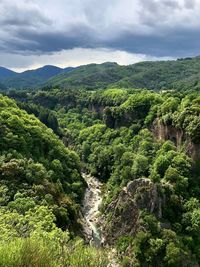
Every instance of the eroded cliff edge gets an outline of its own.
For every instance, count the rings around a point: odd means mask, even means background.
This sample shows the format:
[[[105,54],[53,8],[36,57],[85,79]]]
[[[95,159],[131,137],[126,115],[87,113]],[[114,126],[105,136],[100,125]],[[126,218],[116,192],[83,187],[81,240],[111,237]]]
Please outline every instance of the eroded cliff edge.
[[[117,197],[110,203],[105,212],[104,218],[104,224],[103,231],[105,234],[105,243],[111,245],[122,236],[135,236],[139,231],[144,230],[142,223],[141,211],[145,210],[155,215],[158,219],[162,219],[162,211],[164,206],[166,202],[166,197],[162,190],[162,185],[154,183],[149,179],[145,178],[141,178],[130,182],[123,189]]]
[[[154,135],[156,140],[164,141],[166,140],[170,140],[176,145],[177,149],[183,149],[186,154],[192,158],[193,162],[200,160],[200,144],[196,143],[194,143],[189,135],[182,129],[180,129],[172,125],[168,125],[164,124],[161,120],[157,118],[153,123],[150,129]]]

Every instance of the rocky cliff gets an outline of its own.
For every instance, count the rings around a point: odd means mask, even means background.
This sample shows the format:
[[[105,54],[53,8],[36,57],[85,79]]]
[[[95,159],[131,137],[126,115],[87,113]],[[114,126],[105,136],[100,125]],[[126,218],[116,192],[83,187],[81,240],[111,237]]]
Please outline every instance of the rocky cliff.
[[[104,221],[103,233],[105,233],[104,240],[106,244],[113,244],[119,237],[128,235],[135,236],[137,232],[141,230],[140,215],[140,210],[146,210],[149,212],[154,214],[158,219],[162,219],[162,209],[165,204],[165,196],[161,193],[162,191],[161,185],[155,184],[150,180],[145,178],[141,178],[130,182],[123,189],[117,197],[110,203],[105,212]]]
[[[184,150],[192,159],[195,162],[200,159],[200,142],[199,144],[192,142],[190,136],[186,134],[186,133],[183,129],[179,129],[171,125],[166,125],[158,119],[156,119],[153,123],[151,129],[157,141],[158,140],[170,140],[174,142],[178,149],[180,149],[184,146]]]

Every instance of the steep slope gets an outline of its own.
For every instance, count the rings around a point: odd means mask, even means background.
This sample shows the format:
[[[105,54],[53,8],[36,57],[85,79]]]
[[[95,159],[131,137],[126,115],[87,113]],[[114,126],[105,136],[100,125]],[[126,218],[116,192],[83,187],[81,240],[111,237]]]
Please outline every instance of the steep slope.
[[[107,267],[109,263],[109,256],[107,251],[100,250],[84,245],[83,241],[74,234],[80,233],[80,227],[77,218],[79,216],[80,204],[85,186],[81,177],[79,159],[75,153],[66,148],[53,132],[32,115],[28,115],[24,110],[19,109],[15,102],[8,98],[0,95],[0,230],[0,266],[4,267],[13,266],[19,267],[24,266],[62,267],[67,266],[84,266]]]
[[[0,188],[6,187],[6,191],[5,196],[4,205],[9,205],[10,201],[15,201],[16,194],[22,194],[23,198],[31,198],[33,205],[46,205],[52,209],[57,219],[57,225],[63,228],[68,228],[76,225],[76,216],[78,209],[77,203],[80,202],[84,187],[80,172],[79,157],[73,152],[67,149],[64,145],[53,132],[32,115],[29,115],[24,111],[18,108],[15,102],[6,97],[0,96],[0,177]]]

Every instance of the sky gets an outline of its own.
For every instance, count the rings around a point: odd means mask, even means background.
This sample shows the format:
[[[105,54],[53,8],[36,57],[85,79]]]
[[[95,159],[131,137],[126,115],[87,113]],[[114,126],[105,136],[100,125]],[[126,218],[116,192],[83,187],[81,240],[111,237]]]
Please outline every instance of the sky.
[[[149,60],[157,60],[174,59],[180,57],[196,56],[200,54],[200,0],[82,0],[0,0],[0,65],[18,71],[35,68],[45,65],[56,65],[61,67],[76,66],[91,63],[101,63],[107,61],[117,62],[122,65],[132,64],[140,61]]]

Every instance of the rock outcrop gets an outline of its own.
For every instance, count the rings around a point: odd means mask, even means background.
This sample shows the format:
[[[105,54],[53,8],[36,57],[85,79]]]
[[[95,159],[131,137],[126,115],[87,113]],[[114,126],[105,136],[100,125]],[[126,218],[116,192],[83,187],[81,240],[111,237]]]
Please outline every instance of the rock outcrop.
[[[157,218],[162,219],[162,208],[165,202],[165,198],[161,192],[161,185],[155,184],[149,179],[144,178],[140,178],[130,182],[123,189],[117,197],[110,203],[105,212],[103,232],[105,233],[104,239],[106,244],[112,244],[120,237],[126,235],[130,235],[134,236],[141,229],[140,218],[140,211],[144,209],[154,214]]]
[[[166,125],[158,119],[156,119],[153,124],[151,128],[151,130],[155,136],[156,140],[171,140],[176,146],[179,150],[184,144],[185,148],[184,149],[186,154],[192,158],[193,162],[195,162],[200,159],[200,144],[196,144],[191,140],[190,136],[186,134],[186,133],[183,129],[179,129],[171,125]]]

